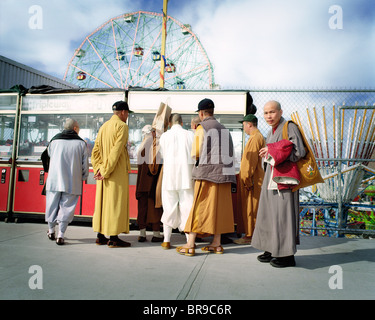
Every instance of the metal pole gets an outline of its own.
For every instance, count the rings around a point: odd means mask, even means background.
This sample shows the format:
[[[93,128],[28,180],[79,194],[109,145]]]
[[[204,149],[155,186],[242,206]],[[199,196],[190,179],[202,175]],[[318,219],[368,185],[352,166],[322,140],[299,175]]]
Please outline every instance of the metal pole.
[[[342,175],[341,171],[342,161],[342,148],[339,148],[338,153],[338,169],[337,167],[338,175],[338,193],[337,197],[338,201],[338,227],[339,229],[343,228],[344,223],[343,218],[344,215],[342,211]],[[339,107],[338,126],[338,136],[340,137],[342,136],[341,119],[341,108],[343,107]]]
[[[22,97],[19,93],[17,99],[16,112],[14,128],[14,133],[15,131],[14,137],[12,153],[10,173],[9,179],[9,189],[7,211],[7,221],[12,221],[14,213],[13,211],[14,203],[15,183],[17,167],[16,158],[17,158],[18,142],[20,131],[19,125],[18,125],[20,117],[20,113],[22,102]]]
[[[355,159],[356,162],[375,162],[375,159],[359,158],[360,159]],[[318,158],[317,156],[316,160],[325,161],[338,161],[338,158]],[[344,162],[353,161],[353,158],[342,158],[341,160]]]
[[[167,28],[167,11],[168,1],[170,0],[163,0],[163,8],[162,37],[161,49],[160,72],[160,88],[164,88],[164,84],[165,82],[164,78],[165,68],[165,60],[166,62],[165,55],[166,38],[167,34],[166,30]]]

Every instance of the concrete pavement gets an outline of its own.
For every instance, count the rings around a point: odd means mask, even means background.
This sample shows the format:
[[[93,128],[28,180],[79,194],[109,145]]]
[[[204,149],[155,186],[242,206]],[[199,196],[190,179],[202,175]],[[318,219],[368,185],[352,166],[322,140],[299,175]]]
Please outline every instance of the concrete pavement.
[[[132,243],[131,248],[111,248],[95,245],[95,234],[90,226],[70,225],[66,233],[66,245],[58,246],[46,236],[47,225],[42,223],[10,223],[0,222],[0,300],[17,299],[59,299],[84,300],[88,299],[161,300],[208,300],[293,299],[297,300],[314,299],[375,299],[375,240],[302,236],[296,257],[297,266],[292,268],[278,269],[266,264],[258,262],[256,258],[261,252],[248,245],[243,246],[230,244],[224,246],[225,251],[223,255],[203,253],[199,248],[207,244],[198,244],[195,257],[187,257],[178,254],[174,247],[170,250],[162,250],[159,243],[151,243],[152,232],[147,233],[148,242],[137,243],[138,231],[132,231],[127,235],[123,234],[119,237]],[[172,236],[173,247],[184,244],[185,237],[175,232]]]

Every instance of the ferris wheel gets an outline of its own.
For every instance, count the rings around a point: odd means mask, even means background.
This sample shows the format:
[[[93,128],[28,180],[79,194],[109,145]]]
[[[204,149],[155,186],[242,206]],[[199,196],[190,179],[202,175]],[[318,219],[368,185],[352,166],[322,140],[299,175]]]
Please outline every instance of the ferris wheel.
[[[159,88],[161,72],[160,67],[163,58],[165,68],[163,73],[164,79],[164,87],[168,89],[196,89],[201,90],[212,89],[214,85],[213,67],[203,47],[198,38],[192,31],[190,25],[185,25],[167,15],[165,52],[165,56],[161,55],[161,47],[163,14],[139,11],[132,13],[127,13],[111,19],[99,27],[86,38],[75,52],[69,63],[65,73],[64,80],[84,88],[122,88],[126,89],[130,87]]]

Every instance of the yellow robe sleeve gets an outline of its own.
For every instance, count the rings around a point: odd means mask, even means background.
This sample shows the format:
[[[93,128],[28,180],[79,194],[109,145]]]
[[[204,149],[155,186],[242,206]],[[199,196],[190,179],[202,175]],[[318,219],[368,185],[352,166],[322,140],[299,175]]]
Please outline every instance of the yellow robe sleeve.
[[[204,131],[203,127],[199,125],[196,130],[195,133],[192,145],[192,148],[191,155],[194,160],[198,160],[202,146],[204,137]]]
[[[258,164],[259,158],[259,150],[264,147],[264,140],[259,134],[255,134],[250,136],[250,138],[246,145],[241,163],[240,173],[240,178],[243,184],[248,190],[252,188],[254,183],[253,182],[253,176]]]
[[[126,123],[125,125],[125,144],[124,142],[125,153],[127,168],[128,173],[130,173],[131,169],[130,156],[129,158],[128,147],[129,129],[128,125]]]
[[[100,150],[102,150],[101,142],[101,138],[102,130],[99,130],[97,137],[95,140],[94,146],[92,150],[91,159],[91,163],[93,167],[94,173],[95,175],[100,168],[100,167],[103,163],[103,159],[102,159]]]
[[[128,127],[129,126],[125,125],[119,128],[117,132],[116,138],[113,146],[108,157],[105,162],[100,168],[101,173],[104,178],[108,178],[115,168],[116,165],[120,156],[124,151],[127,145],[128,135]]]
[[[94,169],[94,173],[96,173],[98,169],[104,178],[108,178],[111,174],[115,168],[119,158],[125,149],[125,155],[127,155],[127,151],[128,131],[128,127],[125,123],[125,125],[119,126],[116,131],[116,134],[113,145],[109,154],[106,160],[102,159],[100,151],[102,149],[100,145],[101,143],[101,133],[100,131],[96,140],[92,153],[92,157],[91,161]],[[128,171],[130,168],[130,161],[128,156],[126,160],[127,161]]]

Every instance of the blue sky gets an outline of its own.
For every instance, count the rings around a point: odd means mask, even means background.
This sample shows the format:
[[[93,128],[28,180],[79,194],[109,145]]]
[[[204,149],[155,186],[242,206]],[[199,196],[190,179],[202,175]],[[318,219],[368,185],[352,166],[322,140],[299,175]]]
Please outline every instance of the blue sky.
[[[168,14],[183,23],[191,25],[194,33],[198,36],[214,67],[215,73],[215,82],[225,89],[266,88],[375,88],[375,1],[371,0],[186,0],[170,0],[168,6]],[[106,21],[121,14],[140,10],[147,11],[162,12],[163,0],[0,0],[0,55],[4,56],[58,77],[62,78],[75,49],[81,44],[85,37]],[[28,11],[34,4],[43,9],[42,29],[30,29],[30,20],[33,14]],[[339,8],[342,14],[340,18],[338,10],[330,12],[330,8]]]

